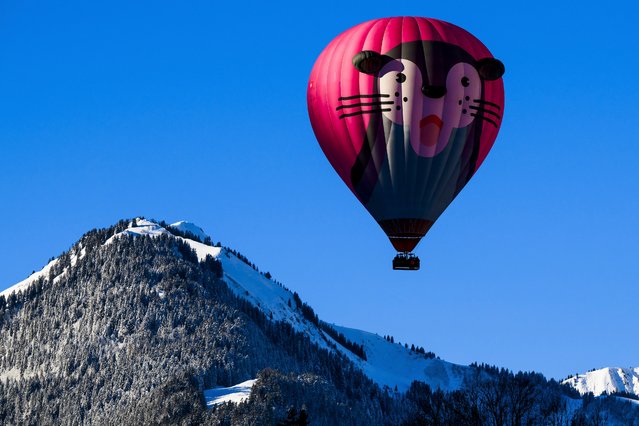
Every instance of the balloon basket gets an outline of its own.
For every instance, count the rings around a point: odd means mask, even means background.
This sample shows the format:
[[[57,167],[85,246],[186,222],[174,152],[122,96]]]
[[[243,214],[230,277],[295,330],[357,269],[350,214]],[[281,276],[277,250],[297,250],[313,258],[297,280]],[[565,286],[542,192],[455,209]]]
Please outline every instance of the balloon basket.
[[[420,270],[420,260],[415,254],[408,252],[403,253],[398,253],[393,260],[393,270]]]

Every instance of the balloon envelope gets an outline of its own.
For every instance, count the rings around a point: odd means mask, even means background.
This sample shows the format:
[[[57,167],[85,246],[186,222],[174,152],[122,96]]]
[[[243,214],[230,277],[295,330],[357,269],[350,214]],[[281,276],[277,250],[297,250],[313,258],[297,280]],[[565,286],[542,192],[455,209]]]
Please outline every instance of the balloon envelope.
[[[434,19],[411,17],[398,17],[373,20],[354,27],[336,37],[321,53],[312,70],[308,86],[307,99],[310,118],[314,132],[324,153],[341,178],[387,234],[395,249],[401,252],[411,251],[477,170],[492,147],[500,127],[504,109],[503,64],[494,58],[485,46],[471,34],[452,24]]]

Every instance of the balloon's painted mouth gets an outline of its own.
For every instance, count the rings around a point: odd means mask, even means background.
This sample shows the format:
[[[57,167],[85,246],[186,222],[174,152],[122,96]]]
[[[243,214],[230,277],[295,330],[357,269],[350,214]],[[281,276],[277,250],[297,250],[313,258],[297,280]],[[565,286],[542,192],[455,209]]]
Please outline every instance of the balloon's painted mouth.
[[[419,123],[420,131],[420,144],[428,147],[432,147],[436,145],[439,137],[439,134],[443,126],[443,122],[441,118],[436,115],[432,114],[421,119]]]
[[[424,128],[425,127],[429,124],[433,124],[437,126],[440,130],[443,126],[443,122],[441,118],[436,115],[432,114],[421,119],[419,124],[420,128]]]

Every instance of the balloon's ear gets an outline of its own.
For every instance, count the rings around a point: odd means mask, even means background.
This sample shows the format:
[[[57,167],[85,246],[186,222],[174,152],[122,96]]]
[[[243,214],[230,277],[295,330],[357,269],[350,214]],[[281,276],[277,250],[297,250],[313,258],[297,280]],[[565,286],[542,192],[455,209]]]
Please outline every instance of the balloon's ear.
[[[477,61],[477,70],[480,76],[485,80],[495,80],[501,77],[505,73],[505,68],[502,62],[497,59],[493,58],[485,58]]]
[[[359,71],[363,73],[373,75],[378,73],[382,68],[386,62],[384,57],[375,51],[366,50],[358,53],[353,57],[352,62],[355,68]]]

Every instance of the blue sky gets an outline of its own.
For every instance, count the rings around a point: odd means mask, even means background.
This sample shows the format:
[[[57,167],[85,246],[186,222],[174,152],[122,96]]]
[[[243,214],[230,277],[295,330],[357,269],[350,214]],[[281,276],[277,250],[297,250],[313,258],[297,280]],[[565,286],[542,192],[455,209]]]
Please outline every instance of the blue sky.
[[[237,249],[303,297],[324,320],[393,336],[399,341],[418,344],[455,363],[485,362],[517,370],[534,370],[556,378],[602,366],[639,366],[639,338],[637,329],[639,213],[639,147],[636,136],[639,92],[634,3],[564,5],[543,1],[523,6],[508,2],[357,2],[285,3],[153,2],[73,2],[40,4],[7,0],[0,3],[0,224],[0,290],[10,286],[71,246],[86,231],[135,216],[196,222],[223,244]],[[446,20],[473,32],[505,65],[506,109],[501,132],[486,162],[417,248],[423,269],[416,273],[391,271],[392,249],[385,236],[332,169],[315,141],[306,112],[306,83],[315,58],[339,32],[368,19],[397,15],[427,16]]]

